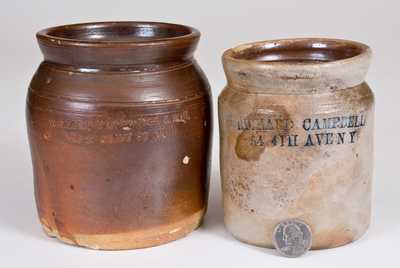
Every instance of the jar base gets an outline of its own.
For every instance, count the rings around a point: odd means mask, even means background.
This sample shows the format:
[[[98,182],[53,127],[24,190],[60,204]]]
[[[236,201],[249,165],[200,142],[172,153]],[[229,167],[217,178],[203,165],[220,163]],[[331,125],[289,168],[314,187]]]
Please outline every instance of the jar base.
[[[137,249],[151,247],[161,245],[184,237],[196,229],[200,226],[204,215],[204,209],[183,220],[167,225],[144,230],[142,231],[135,231],[123,233],[109,234],[73,234],[74,241],[69,238],[62,237],[57,230],[53,230],[48,227],[45,220],[41,219],[42,226],[46,234],[51,237],[56,238],[65,243],[72,245],[101,250],[118,250]]]
[[[356,241],[362,237],[366,232],[369,229],[367,228],[357,237],[356,237],[345,239],[339,239],[335,241],[328,241],[327,243],[323,243],[321,242],[317,244],[313,243],[310,249],[311,250],[319,250],[330,249],[339,247],[344,246],[351,243]],[[229,228],[227,228],[230,234],[237,240],[244,243],[254,246],[266,248],[271,249],[275,249],[275,245],[274,247],[272,240],[271,243],[255,243],[235,235],[235,234],[230,231]]]

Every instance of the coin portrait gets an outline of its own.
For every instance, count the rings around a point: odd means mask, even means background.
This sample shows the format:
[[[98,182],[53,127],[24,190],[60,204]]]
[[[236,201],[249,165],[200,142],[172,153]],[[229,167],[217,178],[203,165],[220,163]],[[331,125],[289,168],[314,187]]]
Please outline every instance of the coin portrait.
[[[299,220],[295,219],[291,219],[279,223],[276,227],[274,231],[274,243],[277,250],[283,255],[287,257],[297,257],[302,255],[310,249],[311,245],[311,230],[309,226],[305,223]]]

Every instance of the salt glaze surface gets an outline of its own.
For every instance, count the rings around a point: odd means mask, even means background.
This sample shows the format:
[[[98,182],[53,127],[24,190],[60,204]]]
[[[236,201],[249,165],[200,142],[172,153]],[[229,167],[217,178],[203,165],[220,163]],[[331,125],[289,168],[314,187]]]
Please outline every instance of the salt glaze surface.
[[[330,39],[317,39],[310,38],[267,41],[243,45],[226,51],[222,57],[228,84],[219,97],[220,153],[225,223],[230,232],[241,241],[260,246],[273,247],[273,229],[280,221],[292,218],[300,219],[308,224],[312,231],[312,249],[332,248],[352,242],[364,234],[370,224],[374,109],[372,92],[364,80],[370,61],[371,51],[366,45],[351,41]]]
[[[200,226],[207,207],[209,178],[211,134],[211,95],[208,81],[193,56],[201,32],[189,26],[155,22],[95,22],[53,27],[42,30],[37,35],[38,42],[44,57],[29,86],[26,102],[26,120],[32,158],[36,203],[39,219],[46,233],[67,243],[88,248],[110,250],[132,249],[156,246],[184,237]]]

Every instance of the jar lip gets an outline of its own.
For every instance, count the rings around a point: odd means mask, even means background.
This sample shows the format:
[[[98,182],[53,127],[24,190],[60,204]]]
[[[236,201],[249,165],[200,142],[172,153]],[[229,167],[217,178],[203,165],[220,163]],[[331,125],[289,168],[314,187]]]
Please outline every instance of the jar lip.
[[[86,67],[90,66],[98,68],[113,66],[150,65],[153,64],[179,64],[192,61],[194,52],[200,38],[200,32],[194,28],[188,26],[176,24],[157,22],[119,21],[114,22],[97,22],[66,25],[58,26],[45,29],[37,33],[37,39],[45,61],[57,64]]]
[[[371,49],[366,45],[362,43],[354,41],[342,39],[322,38],[290,38],[288,39],[280,39],[261,41],[242,44],[230,49],[226,50],[223,55],[223,59],[232,63],[249,65],[261,65],[265,66],[270,65],[275,67],[282,66],[286,68],[291,66],[304,68],[316,66],[317,67],[327,66],[335,64],[342,64],[349,63],[363,57],[369,57],[371,53]],[[302,49],[310,51],[309,57],[318,56],[314,58],[303,58],[299,57],[291,59],[284,59],[284,54],[293,51],[298,51]],[[273,51],[277,52],[280,50],[282,55],[272,55]],[[319,50],[319,56],[311,53],[314,50]],[[257,56],[265,56],[265,59],[257,59]],[[323,58],[324,55],[334,57],[332,58]],[[336,52],[336,56],[331,54]]]
[[[159,45],[170,45],[176,43],[189,42],[200,38],[200,32],[196,29],[189,26],[178,24],[160,22],[144,21],[106,21],[104,22],[92,22],[63,25],[46,28],[38,32],[36,36],[39,42],[43,42],[57,46],[72,46],[95,47],[113,47]]]
[[[353,87],[363,83],[368,70],[372,52],[368,46],[358,42],[340,39],[318,38],[295,38],[293,39],[282,39],[250,43],[237,46],[224,52],[223,57],[224,70],[229,84],[238,87],[257,90],[279,94],[303,94],[325,92]]]

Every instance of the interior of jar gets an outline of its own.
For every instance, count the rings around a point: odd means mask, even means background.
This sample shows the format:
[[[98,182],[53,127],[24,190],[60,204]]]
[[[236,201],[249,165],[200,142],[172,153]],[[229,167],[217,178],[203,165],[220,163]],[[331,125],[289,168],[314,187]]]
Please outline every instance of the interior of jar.
[[[51,37],[58,38],[81,41],[106,42],[131,42],[150,41],[160,39],[173,38],[187,35],[192,33],[191,28],[181,25],[158,23],[122,22],[110,23],[95,23],[70,25],[66,27],[59,27],[51,28],[46,34]]]
[[[264,62],[314,63],[317,62],[328,62],[346,59],[359,55],[363,52],[363,48],[359,45],[346,42],[342,42],[333,40],[326,40],[300,39],[295,41],[279,41],[270,43],[256,44],[242,49],[238,48],[233,51],[232,57],[236,59],[249,60]]]

